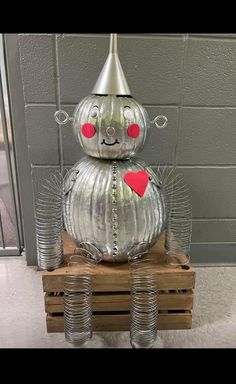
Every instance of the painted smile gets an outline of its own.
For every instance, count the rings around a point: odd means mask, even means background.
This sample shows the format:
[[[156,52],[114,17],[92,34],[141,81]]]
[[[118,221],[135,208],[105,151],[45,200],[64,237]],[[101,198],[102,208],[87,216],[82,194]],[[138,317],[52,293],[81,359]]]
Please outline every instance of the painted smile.
[[[112,146],[116,144],[119,144],[118,140],[116,139],[114,143],[106,143],[104,138],[102,142],[100,143],[103,144],[104,144],[108,146]]]

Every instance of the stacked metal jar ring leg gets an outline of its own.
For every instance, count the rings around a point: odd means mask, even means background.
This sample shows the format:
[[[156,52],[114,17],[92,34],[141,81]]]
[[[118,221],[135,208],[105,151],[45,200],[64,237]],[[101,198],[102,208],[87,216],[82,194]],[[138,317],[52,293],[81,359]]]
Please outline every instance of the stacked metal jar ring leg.
[[[149,267],[150,262],[148,258],[144,259],[138,257],[129,258],[130,270],[131,298],[131,312],[130,335],[130,341],[132,348],[152,348],[156,340],[157,335],[158,305],[158,294],[156,276],[154,275]]]
[[[68,265],[70,269],[69,273],[66,275],[64,285],[64,322],[65,340],[77,346],[81,346],[89,340],[92,336],[92,276],[94,272],[94,267],[97,262],[95,259],[81,255],[73,255],[70,259]],[[83,250],[83,252],[88,253],[88,251]]]
[[[37,249],[38,265],[40,269],[52,270],[59,267],[63,260],[63,242],[62,238],[63,226],[62,208],[63,200],[63,176],[57,171],[54,173],[50,174],[47,180],[45,180],[35,202],[36,218],[36,233]]]

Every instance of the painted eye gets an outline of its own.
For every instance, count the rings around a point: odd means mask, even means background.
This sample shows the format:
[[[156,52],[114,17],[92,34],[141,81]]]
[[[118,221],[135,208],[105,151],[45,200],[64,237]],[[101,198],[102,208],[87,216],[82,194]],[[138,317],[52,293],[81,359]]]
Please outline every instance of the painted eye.
[[[91,138],[95,135],[96,131],[96,130],[95,126],[89,123],[85,123],[85,125],[84,123],[81,129],[82,134],[87,138]]]
[[[134,115],[132,110],[128,107],[125,107],[124,112],[124,117],[128,120],[129,120],[133,119]]]
[[[137,138],[139,136],[140,132],[140,128],[138,124],[133,124],[129,125],[127,132],[129,134],[127,135],[133,138]]]
[[[98,115],[99,111],[97,106],[94,106],[91,111],[90,114],[90,115],[92,118],[96,118]]]

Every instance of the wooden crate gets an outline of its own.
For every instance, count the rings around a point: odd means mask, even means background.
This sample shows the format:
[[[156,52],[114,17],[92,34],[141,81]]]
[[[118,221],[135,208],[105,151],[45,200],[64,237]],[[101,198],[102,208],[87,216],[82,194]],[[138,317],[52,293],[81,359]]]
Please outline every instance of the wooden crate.
[[[159,292],[159,329],[190,329],[192,325],[193,290],[195,282],[195,273],[191,266],[187,269],[179,267],[174,267],[167,264],[164,252],[163,238],[161,238],[157,244],[150,250],[150,255],[153,259],[153,270],[156,275]],[[92,298],[93,320],[93,331],[122,331],[129,330],[130,312],[130,296],[129,267],[127,263],[105,263],[101,262],[96,267],[96,272],[93,278],[93,294]],[[59,268],[51,272],[47,271],[43,273],[43,289],[45,293],[45,305],[47,332],[64,332],[63,303],[63,293],[64,279],[66,274],[70,273],[70,268],[66,266],[69,258],[74,252],[75,244],[66,233],[64,239],[64,264]]]

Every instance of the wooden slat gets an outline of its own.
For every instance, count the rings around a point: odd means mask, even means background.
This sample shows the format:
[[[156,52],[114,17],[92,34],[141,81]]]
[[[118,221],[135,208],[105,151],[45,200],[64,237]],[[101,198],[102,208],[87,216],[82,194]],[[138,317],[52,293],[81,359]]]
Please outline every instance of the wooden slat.
[[[177,271],[174,273],[159,273],[159,271],[156,271],[157,281],[157,286],[159,290],[187,289],[193,289],[195,282],[195,275],[193,271]],[[93,291],[96,292],[126,291],[131,289],[130,288],[129,280],[127,274],[122,275],[122,274],[115,277],[113,271],[105,275],[100,275],[98,270],[97,273],[94,277],[93,286]],[[58,274],[60,269],[58,269],[50,275],[43,274],[43,290],[46,292],[59,291],[63,291],[64,284],[65,274],[69,273],[69,269],[60,275]],[[57,271],[57,274],[53,274],[53,273]],[[114,270],[116,267],[113,267]]]
[[[152,269],[156,275],[158,289],[162,290],[175,289],[193,289],[195,282],[195,272],[191,267],[187,270],[167,264],[163,244],[163,237],[151,250],[148,256],[152,258]],[[93,277],[93,291],[98,292],[105,291],[109,292],[116,291],[130,291],[129,274],[129,267],[127,263],[109,263],[101,262],[96,267],[96,273]],[[46,292],[58,292],[63,291],[64,281],[65,276],[71,272],[70,268],[66,265],[69,258],[74,252],[76,246],[66,233],[64,239],[64,258],[65,262],[63,266],[51,272],[46,271],[43,275],[43,290]],[[81,267],[81,274],[83,274],[83,267]],[[180,257],[179,262],[182,261]]]
[[[93,331],[128,331],[130,326],[130,315],[126,314],[125,315],[97,315],[93,316]],[[192,325],[192,315],[191,311],[187,311],[184,313],[164,313],[159,315],[159,320],[158,329],[162,330],[179,329],[190,329]],[[55,316],[47,315],[46,321],[47,325],[47,332],[50,333],[60,332],[64,332],[64,320],[63,316]]]
[[[105,295],[97,295],[92,297],[93,311],[124,311],[130,309],[130,294],[120,295],[111,295],[107,294]],[[159,309],[164,309],[166,310],[171,309],[175,310],[182,309],[192,309],[193,301],[193,294],[192,290],[188,290],[190,291],[179,293],[160,293],[158,296],[158,303]],[[51,314],[56,313],[60,313],[64,311],[63,299],[63,295],[55,296],[45,293],[45,312]]]

